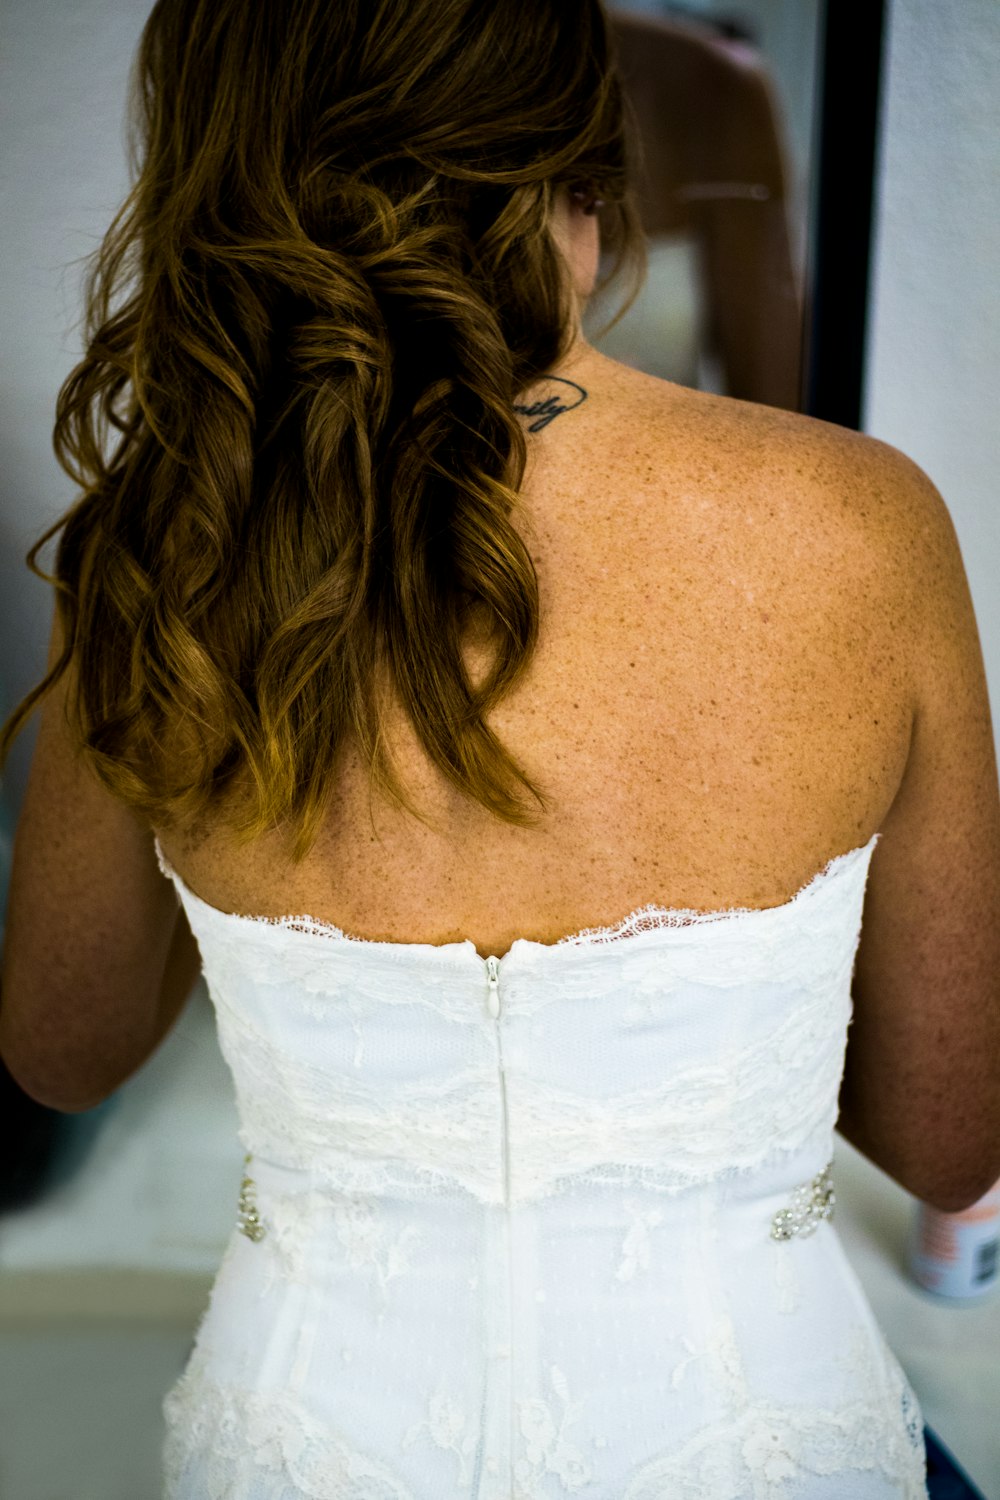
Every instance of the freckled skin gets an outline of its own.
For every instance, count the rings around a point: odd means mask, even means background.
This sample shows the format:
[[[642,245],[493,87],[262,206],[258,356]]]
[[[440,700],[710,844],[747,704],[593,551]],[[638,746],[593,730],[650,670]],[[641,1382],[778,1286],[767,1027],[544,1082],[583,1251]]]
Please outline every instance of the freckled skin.
[[[375,802],[372,834],[366,772],[350,748],[328,822],[309,858],[296,868],[277,841],[262,841],[248,854],[208,828],[197,842],[160,834],[167,858],[202,899],[225,910],[269,916],[306,912],[358,936],[391,941],[440,943],[471,937],[481,955],[506,953],[517,936],[549,943],[585,927],[612,924],[645,903],[703,909],[775,905],[787,900],[833,856],[867,842],[891,804],[905,765],[913,713],[904,606],[887,582],[893,546],[893,501],[866,480],[866,438],[807,417],[690,390],[619,365],[578,341],[557,371],[576,403],[529,433],[522,531],[540,577],[541,617],[538,649],[524,682],[488,716],[494,731],[551,797],[552,812],[535,831],[502,824],[447,786],[399,715],[390,747],[408,787],[440,831]],[[485,647],[469,642],[466,658],[474,681],[486,665]],[[522,399],[527,409],[552,399],[552,378]],[[540,414],[524,412],[526,430]]]

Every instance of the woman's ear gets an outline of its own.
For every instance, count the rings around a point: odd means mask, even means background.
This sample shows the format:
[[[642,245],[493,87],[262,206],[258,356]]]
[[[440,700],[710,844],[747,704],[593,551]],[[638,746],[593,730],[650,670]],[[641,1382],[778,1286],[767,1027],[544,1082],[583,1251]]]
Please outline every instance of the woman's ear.
[[[592,183],[587,183],[580,185],[574,186],[569,189],[569,196],[572,205],[579,207],[584,214],[589,215],[594,214],[605,205],[605,200],[597,195],[596,186]]]
[[[553,195],[552,234],[570,270],[574,289],[579,298],[587,299],[593,291],[598,271],[600,252],[600,234],[597,210],[604,203],[588,185],[573,185],[557,184]]]

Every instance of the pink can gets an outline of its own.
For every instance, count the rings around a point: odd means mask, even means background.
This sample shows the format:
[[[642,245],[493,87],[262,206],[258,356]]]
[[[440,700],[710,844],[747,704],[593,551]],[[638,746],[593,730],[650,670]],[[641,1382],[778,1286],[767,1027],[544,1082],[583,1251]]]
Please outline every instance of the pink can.
[[[989,1293],[1000,1281],[1000,1184],[999,1180],[980,1200],[961,1211],[953,1213],[942,1212],[922,1203],[918,1205],[913,1221],[907,1255],[909,1271],[920,1286],[937,1296],[951,1300],[976,1300]]]

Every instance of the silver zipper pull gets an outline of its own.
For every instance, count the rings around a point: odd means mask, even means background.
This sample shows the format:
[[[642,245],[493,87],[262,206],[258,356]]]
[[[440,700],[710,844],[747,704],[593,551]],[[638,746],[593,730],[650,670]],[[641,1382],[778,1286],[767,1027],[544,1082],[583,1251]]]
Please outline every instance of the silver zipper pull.
[[[489,987],[487,1003],[490,1016],[494,1019],[498,1018],[500,1011],[498,983],[499,971],[499,959],[491,955],[486,960]]]

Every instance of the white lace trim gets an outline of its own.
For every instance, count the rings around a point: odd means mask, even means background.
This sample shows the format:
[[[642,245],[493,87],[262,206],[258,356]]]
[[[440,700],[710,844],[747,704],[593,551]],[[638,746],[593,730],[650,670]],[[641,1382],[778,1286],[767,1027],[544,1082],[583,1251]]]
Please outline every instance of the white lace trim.
[[[789,1406],[767,1401],[754,1401],[735,1423],[723,1423],[704,1429],[680,1449],[644,1466],[623,1491],[621,1500],[740,1500],[747,1496],[787,1495],[786,1485],[815,1476],[849,1475],[875,1471],[902,1485],[893,1492],[902,1500],[927,1500],[923,1418],[915,1397],[901,1370],[891,1384],[891,1395],[876,1382],[870,1354],[862,1353],[858,1341],[854,1344],[859,1373],[859,1399],[837,1410]],[[738,1465],[734,1476],[730,1445],[737,1445]]]
[[[789,1493],[784,1486],[812,1477],[880,1472],[896,1485],[897,1500],[927,1500],[923,1416],[914,1393],[890,1349],[855,1328],[846,1358],[855,1399],[834,1409],[745,1396],[737,1416],[706,1424],[678,1447],[656,1455],[631,1474],[620,1500],[732,1500]],[[162,1403],[168,1431],[164,1445],[165,1500],[197,1493],[199,1500],[244,1500],[251,1487],[256,1500],[287,1500],[291,1483],[297,1500],[415,1500],[414,1493],[394,1466],[356,1447],[289,1393],[216,1385],[200,1370],[197,1355]],[[545,1396],[512,1394],[517,1415],[510,1476],[501,1475],[497,1458],[485,1455],[484,1469],[497,1483],[477,1489],[477,1495],[511,1495],[513,1500],[544,1500],[547,1475],[556,1475],[567,1494],[600,1480],[583,1444],[604,1448],[607,1440],[586,1429],[586,1400],[572,1401],[565,1373],[552,1363],[547,1374],[561,1411]],[[449,1392],[440,1382],[426,1394],[426,1417],[401,1434],[399,1468],[413,1444],[424,1443],[455,1455],[455,1485],[467,1491],[481,1440],[480,1425],[463,1392]],[[704,1353],[724,1360],[733,1380],[740,1357],[718,1325]],[[384,1452],[392,1439],[379,1433]]]
[[[685,908],[669,908],[651,904],[639,908],[612,926],[585,928],[579,932],[559,939],[554,946],[571,945],[585,946],[618,941],[646,931],[711,923],[781,911],[794,906],[815,889],[825,883],[848,862],[872,852],[881,835],[877,831],[867,843],[833,857],[806,882],[785,902],[769,907],[735,907],[704,910]]]
[[[570,947],[588,947],[618,942],[651,931],[695,926],[782,912],[793,908],[812,892],[826,883],[851,862],[872,852],[881,835],[877,831],[867,843],[833,857],[785,902],[769,907],[736,907],[707,910],[667,907],[649,904],[636,909],[612,925],[585,928],[549,943],[523,938],[516,939],[512,947],[543,950]],[[154,849],[161,873],[173,881],[185,899],[216,918],[261,927],[301,932],[309,935],[376,949],[398,950],[401,955],[412,949],[435,949],[442,952],[475,947],[471,939],[435,944],[370,939],[350,934],[339,927],[306,914],[289,914],[276,917],[227,912],[206,902],[191,890],[165,857],[158,840],[154,837]]]
[[[324,1500],[417,1500],[412,1490],[384,1464],[344,1442],[334,1430],[311,1415],[300,1401],[280,1391],[267,1393],[246,1389],[220,1387],[192,1375],[185,1374],[163,1400],[168,1432],[163,1446],[164,1500],[197,1495],[198,1500],[246,1500],[251,1487],[256,1500]],[[260,1481],[266,1476],[272,1483],[264,1489]]]
[[[672,1194],[720,1176],[756,1168],[766,1161],[832,1135],[843,1060],[847,1015],[843,1000],[821,991],[722,1062],[680,1069],[647,1087],[615,1087],[604,1097],[583,1097],[578,1090],[509,1075],[506,1086],[512,1113],[508,1125],[510,1201],[529,1201],[589,1180],[611,1184],[639,1183]],[[245,1149],[344,1189],[419,1197],[427,1193],[428,1174],[485,1202],[505,1201],[495,1068],[489,1061],[387,1088],[377,1070],[368,1077],[353,1070],[334,1084],[330,1070],[302,1057],[275,1053],[272,1042],[235,1015],[226,1017],[230,1053],[237,1062],[237,1094]]]

